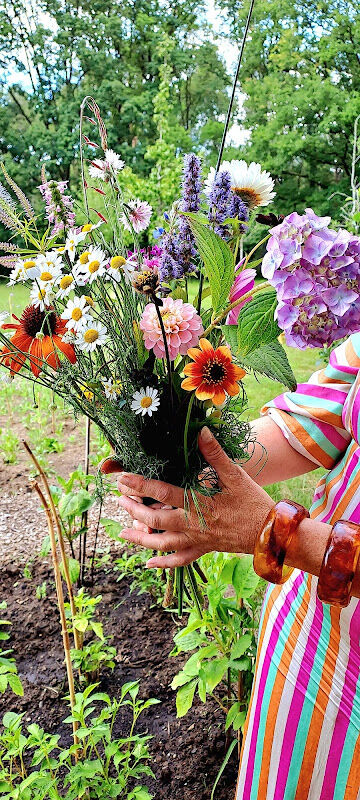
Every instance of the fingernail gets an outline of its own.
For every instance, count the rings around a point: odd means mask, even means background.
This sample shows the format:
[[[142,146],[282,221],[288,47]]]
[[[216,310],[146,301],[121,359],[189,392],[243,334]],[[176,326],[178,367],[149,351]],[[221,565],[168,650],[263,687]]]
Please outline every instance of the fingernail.
[[[202,428],[201,433],[200,435],[203,442],[206,443],[210,442],[212,438],[212,436],[211,432],[207,426],[206,426]]]
[[[127,486],[131,487],[135,487],[137,484],[138,479],[136,475],[134,475],[126,473],[122,473],[119,477],[119,482]]]

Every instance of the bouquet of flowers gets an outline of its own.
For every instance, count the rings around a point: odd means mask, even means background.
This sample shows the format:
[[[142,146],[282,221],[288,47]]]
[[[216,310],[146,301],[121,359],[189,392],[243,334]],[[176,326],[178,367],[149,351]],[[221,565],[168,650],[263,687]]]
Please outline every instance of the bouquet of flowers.
[[[120,156],[108,147],[106,130],[95,101],[87,101],[97,121],[100,144],[83,135],[83,147],[99,150],[100,157],[90,157],[86,176],[83,151],[81,159],[85,204],[77,213],[65,183],[48,180],[43,169],[40,190],[45,205],[45,222],[36,217],[28,199],[2,167],[6,186],[0,187],[0,220],[10,231],[10,240],[2,245],[1,263],[10,268],[10,285],[21,282],[29,288],[29,301],[20,318],[9,321],[1,313],[0,362],[10,380],[17,374],[47,387],[100,426],[124,469],[175,482],[196,497],[217,490],[216,476],[205,471],[197,445],[198,431],[207,424],[232,459],[245,459],[249,440],[249,426],[240,415],[245,403],[244,384],[248,370],[263,373],[293,388],[296,384],[285,353],[278,339],[283,327],[289,342],[298,346],[328,344],[358,324],[360,239],[328,229],[329,218],[319,218],[309,209],[303,217],[293,213],[280,222],[274,215],[259,215],[258,220],[274,228],[244,258],[243,238],[260,206],[267,206],[274,197],[274,181],[259,165],[238,161],[224,162],[216,173],[212,168],[203,186],[201,160],[194,154],[185,155],[181,196],[163,215],[163,226],[151,231],[152,207],[145,201],[129,196],[121,176],[125,166]],[[255,253],[268,239],[267,250],[262,266],[266,281],[255,283],[256,269],[263,261]],[[88,185],[101,197],[101,210],[88,211]]]

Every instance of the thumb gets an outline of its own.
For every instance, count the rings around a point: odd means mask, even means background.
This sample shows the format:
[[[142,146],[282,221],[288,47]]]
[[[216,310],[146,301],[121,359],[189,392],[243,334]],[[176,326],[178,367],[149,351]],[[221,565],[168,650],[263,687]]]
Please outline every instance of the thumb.
[[[198,442],[200,451],[206,460],[216,471],[223,483],[225,483],[227,474],[233,469],[233,464],[209,429],[206,425],[200,432]]]

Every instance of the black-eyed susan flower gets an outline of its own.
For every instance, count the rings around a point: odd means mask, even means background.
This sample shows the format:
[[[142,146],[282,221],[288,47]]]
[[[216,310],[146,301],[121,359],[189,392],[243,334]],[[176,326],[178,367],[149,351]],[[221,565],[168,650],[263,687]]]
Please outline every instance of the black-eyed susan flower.
[[[38,377],[45,363],[54,369],[58,369],[60,362],[57,350],[61,351],[71,363],[77,362],[74,348],[71,344],[64,342],[63,337],[66,330],[64,321],[59,318],[53,309],[49,309],[45,312],[29,304],[24,310],[20,319],[13,315],[16,322],[1,325],[3,329],[13,329],[16,331],[9,341],[18,349],[16,350],[7,345],[2,348],[0,355],[0,361],[14,373],[19,372],[28,358],[34,376]]]
[[[194,361],[184,366],[184,373],[186,377],[182,382],[182,388],[188,391],[194,391],[197,398],[202,401],[211,400],[214,405],[220,406],[226,400],[226,395],[235,396],[240,392],[238,381],[244,377],[245,371],[233,363],[231,351],[225,345],[214,349],[208,340],[201,338],[199,343],[200,348],[190,348],[186,354]]]

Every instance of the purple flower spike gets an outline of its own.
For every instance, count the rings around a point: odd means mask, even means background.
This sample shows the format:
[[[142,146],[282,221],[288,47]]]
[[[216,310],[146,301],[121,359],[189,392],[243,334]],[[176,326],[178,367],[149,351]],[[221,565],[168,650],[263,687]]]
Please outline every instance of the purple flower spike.
[[[226,171],[217,173],[208,198],[209,206],[209,220],[213,222],[214,226],[214,231],[224,239],[228,233],[228,228],[223,223],[229,216],[229,206],[231,191],[231,178],[229,172]]]

